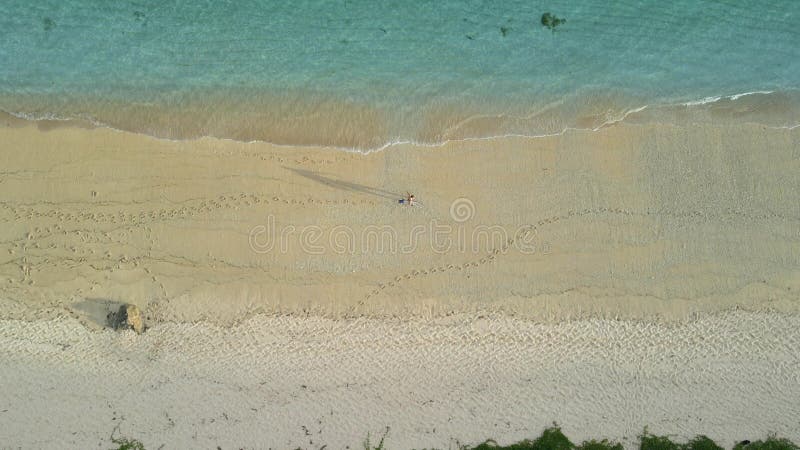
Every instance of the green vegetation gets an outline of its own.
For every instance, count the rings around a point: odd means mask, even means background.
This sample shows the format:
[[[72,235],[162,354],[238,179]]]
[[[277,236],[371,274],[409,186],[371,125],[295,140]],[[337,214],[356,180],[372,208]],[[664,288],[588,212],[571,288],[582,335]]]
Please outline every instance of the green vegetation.
[[[532,441],[527,439],[507,446],[500,446],[493,440],[488,440],[474,447],[463,445],[458,450],[623,450],[623,446],[619,443],[606,440],[599,441],[595,440],[584,441],[581,445],[575,445],[563,434],[559,426],[555,425],[545,430],[540,437]],[[698,436],[686,443],[677,443],[664,436],[649,435],[646,428],[640,438],[639,450],[724,450],[707,436]],[[754,442],[744,441],[734,446],[733,450],[800,450],[798,446],[786,439],[781,439],[771,436],[765,441],[758,441]]]
[[[588,440],[579,445],[572,443],[562,432],[558,424],[544,430],[541,436],[534,440],[527,439],[505,446],[498,445],[496,441],[489,439],[475,446],[459,445],[457,450],[624,450],[622,444],[606,440]],[[640,437],[639,450],[724,450],[707,436],[701,435],[685,443],[676,443],[666,436],[651,435],[646,428]],[[765,441],[742,441],[734,446],[732,450],[800,450],[797,445],[786,439],[779,439],[774,436],[769,436]],[[110,440],[119,447],[111,450],[145,450],[143,444],[137,440],[126,438],[114,438],[113,434],[119,430],[116,427]],[[386,427],[377,444],[373,444],[369,433],[363,443],[364,450],[386,450],[386,441],[390,427]]]
[[[474,447],[462,446],[460,450],[623,450],[622,445],[604,440],[600,441],[594,440],[583,442],[579,447],[572,443],[562,432],[560,428],[554,424],[554,426],[545,430],[540,437],[532,441],[527,439],[507,446],[498,446],[496,442],[492,440],[488,440]]]
[[[611,442],[605,439],[600,441],[594,440],[586,441],[577,448],[580,450],[623,450],[622,444],[614,442]]]
[[[723,450],[721,446],[717,445],[714,441],[706,436],[702,435],[696,437],[687,443],[684,447],[685,449],[698,450]]]
[[[115,445],[119,445],[115,450],[146,450],[142,443],[137,440],[133,439],[122,438],[116,439],[112,437],[112,441]]]
[[[111,450],[145,450],[144,445],[139,441],[135,439],[131,439],[123,437],[114,438],[114,437],[119,431],[120,424],[118,423],[116,427],[113,430],[110,437],[113,444],[120,446]]]
[[[541,24],[549,29],[554,32],[558,26],[566,23],[566,19],[559,18],[556,16],[546,11],[541,17]]]
[[[702,435],[696,437],[690,441],[684,444],[675,443],[665,436],[657,436],[649,434],[646,429],[640,437],[640,450],[723,450],[722,447],[706,436]]]
[[[640,450],[682,450],[684,447],[672,441],[667,436],[657,436],[648,434],[646,430],[641,437],[640,435]]]
[[[373,447],[370,441],[370,436],[368,432],[367,437],[364,443],[364,450],[385,450],[384,444],[387,436],[389,432],[389,427],[387,426],[380,440],[377,445]]]
[[[779,439],[774,436],[770,436],[764,441],[756,441],[754,442],[744,441],[734,446],[733,450],[800,450],[800,447],[787,439]]]
[[[535,449],[540,449],[565,450],[570,450],[575,448],[574,444],[562,433],[559,427],[554,425],[554,427],[545,429],[542,435],[532,443]]]

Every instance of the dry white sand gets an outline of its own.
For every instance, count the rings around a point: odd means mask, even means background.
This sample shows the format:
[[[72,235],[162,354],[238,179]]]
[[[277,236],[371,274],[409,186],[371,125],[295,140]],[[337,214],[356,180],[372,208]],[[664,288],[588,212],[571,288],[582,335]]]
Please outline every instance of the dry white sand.
[[[604,437],[618,439],[631,449],[645,424],[651,432],[687,439],[703,432],[729,448],[736,440],[764,438],[768,432],[800,441],[800,317],[778,314],[737,312],[685,321],[677,326],[631,321],[594,320],[544,324],[502,317],[454,317],[429,321],[370,319],[341,320],[258,316],[228,330],[205,324],[160,324],[139,337],[132,333],[92,332],[71,319],[36,322],[0,321],[0,440],[3,446],[31,448],[109,448],[111,431],[141,440],[148,448],[306,448],[359,448],[367,434],[379,435],[389,426],[388,448],[455,447],[456,440],[473,444],[492,437],[502,444],[538,435],[555,420],[574,441]]]
[[[536,436],[554,420],[574,439],[611,437],[633,442],[643,427],[685,438],[703,432],[723,443],[763,437],[769,432],[800,440],[798,360],[800,293],[800,131],[743,124],[703,126],[625,125],[540,139],[501,139],[454,143],[435,148],[401,146],[365,156],[326,149],[280,147],[206,139],[177,143],[104,129],[38,126],[3,118],[0,137],[0,447],[86,447],[107,444],[113,426],[153,447],[351,446],[389,426],[391,447],[436,446],[494,438],[502,442]],[[104,330],[106,312],[124,301],[142,307],[152,328],[141,336]],[[413,190],[425,207],[407,209],[396,202],[406,190]],[[446,226],[450,247],[432,245],[432,226]],[[388,230],[390,243],[360,240]],[[353,250],[331,236],[355,236]],[[272,226],[275,236],[258,234]]]

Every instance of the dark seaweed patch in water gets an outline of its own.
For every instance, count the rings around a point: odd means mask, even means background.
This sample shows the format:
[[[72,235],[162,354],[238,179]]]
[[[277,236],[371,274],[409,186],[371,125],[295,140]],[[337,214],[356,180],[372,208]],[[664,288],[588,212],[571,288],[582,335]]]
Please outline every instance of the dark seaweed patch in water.
[[[135,22],[136,21],[141,22],[142,26],[146,26],[147,24],[147,17],[144,11],[135,10],[133,14]]]
[[[559,25],[566,23],[566,19],[560,18],[546,11],[541,17],[541,24],[549,29],[554,32]]]
[[[56,22],[52,19],[48,17],[46,17],[42,19],[43,24],[43,28],[45,31],[49,31],[53,29],[56,25]]]
[[[508,32],[512,29],[511,28],[503,26],[500,27],[500,32],[503,37],[507,36]]]

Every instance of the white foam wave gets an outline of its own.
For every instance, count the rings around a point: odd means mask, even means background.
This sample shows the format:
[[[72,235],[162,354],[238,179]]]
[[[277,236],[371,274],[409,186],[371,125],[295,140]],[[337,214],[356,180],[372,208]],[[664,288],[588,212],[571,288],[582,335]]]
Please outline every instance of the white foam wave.
[[[708,104],[717,102],[722,100],[726,100],[735,101],[743,97],[755,95],[766,95],[773,94],[775,91],[750,91],[752,92],[747,92],[729,95],[711,96],[698,100],[690,101],[681,103],[681,105],[686,106],[696,106]]]
[[[427,142],[398,137],[388,140],[384,144],[374,147],[363,148],[321,144],[293,144],[277,143],[259,139],[244,141],[231,138],[210,135],[186,139],[165,137],[143,133],[155,139],[174,142],[206,138],[248,143],[265,143],[283,148],[295,148],[299,147],[320,148],[364,154],[382,151],[395,147],[406,145],[435,148],[444,146],[453,142],[485,141],[489,140],[511,138],[543,138],[559,136],[571,131],[598,131],[610,126],[624,122],[629,116],[650,108],[659,108],[677,105],[690,107],[710,104],[724,100],[735,101],[747,96],[758,95],[768,95],[776,93],[770,90],[758,90],[728,95],[709,96],[698,100],[675,103],[647,104],[622,111],[617,116],[607,120],[597,126],[589,128],[566,126],[559,131],[544,133],[506,133],[458,138],[449,138],[434,142]],[[112,126],[85,114],[74,117],[65,117],[52,112],[38,113],[11,111],[0,109],[1,111],[20,119],[32,121],[62,121],[66,122],[75,120],[84,121],[98,128],[104,128],[120,132],[132,132],[132,131]],[[795,129],[799,124],[784,126],[767,126],[776,129]],[[506,117],[500,114],[495,117]]]

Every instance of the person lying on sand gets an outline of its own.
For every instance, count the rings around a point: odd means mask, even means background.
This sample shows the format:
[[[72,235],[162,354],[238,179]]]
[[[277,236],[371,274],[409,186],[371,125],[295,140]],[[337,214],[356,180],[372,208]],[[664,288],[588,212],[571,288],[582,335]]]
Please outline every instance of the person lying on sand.
[[[415,204],[415,197],[413,194],[407,193],[407,194],[406,198],[398,200],[400,204],[406,204],[410,206],[414,206]]]

